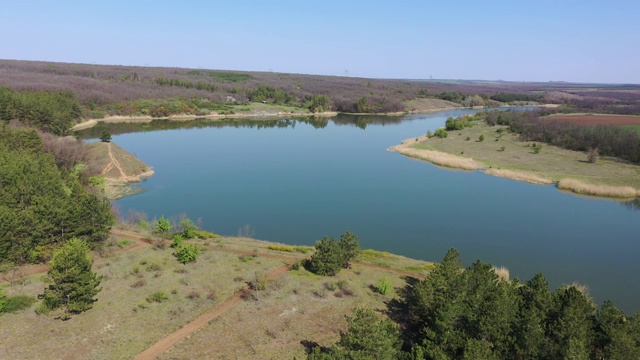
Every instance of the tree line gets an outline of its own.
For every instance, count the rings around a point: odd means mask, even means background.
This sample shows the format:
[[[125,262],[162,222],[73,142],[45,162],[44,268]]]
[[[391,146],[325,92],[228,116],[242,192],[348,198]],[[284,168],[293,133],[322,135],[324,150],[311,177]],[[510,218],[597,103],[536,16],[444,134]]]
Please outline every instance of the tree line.
[[[492,266],[479,260],[465,269],[461,264],[458,251],[450,249],[425,280],[412,280],[400,293],[401,299],[389,302],[385,318],[370,309],[356,309],[348,320],[348,330],[342,333],[337,344],[327,348],[316,347],[310,351],[307,359],[551,359],[640,359],[640,311],[629,317],[607,300],[598,310],[583,288],[577,285],[563,286],[551,292],[544,276],[540,272],[524,283],[517,278],[511,281],[498,275]]]
[[[47,261],[51,256],[55,248],[75,237],[84,240],[93,248],[98,248],[107,237],[114,220],[108,200],[97,197],[83,184],[82,170],[83,166],[78,163],[72,165],[62,160],[66,151],[59,151],[60,167],[54,155],[48,152],[43,140],[35,129],[23,128],[12,128],[3,124],[0,128],[0,262],[13,262],[18,263]]]
[[[483,114],[487,124],[492,126],[497,125],[504,125],[509,127],[510,131],[519,134],[526,141],[539,141],[575,151],[588,151],[595,148],[600,155],[615,157],[635,163],[640,163],[640,134],[632,129],[628,129],[620,126],[602,125],[591,126],[570,124],[541,117],[542,113],[535,111],[490,111]]]

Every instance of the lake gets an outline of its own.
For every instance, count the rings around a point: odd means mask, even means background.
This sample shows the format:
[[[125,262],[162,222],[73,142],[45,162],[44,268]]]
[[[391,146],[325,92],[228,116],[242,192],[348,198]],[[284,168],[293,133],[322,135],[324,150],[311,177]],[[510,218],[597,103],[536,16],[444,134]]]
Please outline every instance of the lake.
[[[561,192],[553,186],[533,185],[471,172],[448,170],[386,150],[406,139],[443,126],[446,118],[474,112],[470,109],[436,113],[395,117],[364,117],[338,116],[329,120],[309,121],[284,120],[259,123],[247,121],[211,126],[211,122],[182,124],[158,121],[155,125],[124,125],[111,128],[113,141],[133,153],[155,169],[155,175],[142,183],[146,192],[114,201],[125,216],[130,208],[143,211],[151,218],[162,216],[173,217],[185,212],[192,219],[202,218],[203,228],[224,235],[236,235],[249,229],[255,238],[290,244],[311,245],[326,235],[338,237],[347,229],[359,235],[362,246],[430,261],[439,261],[451,246],[458,249],[466,266],[478,259],[509,268],[512,277],[528,280],[537,272],[543,272],[553,288],[575,282],[586,284],[597,303],[610,299],[628,314],[640,309],[640,212],[615,201],[581,197]]]

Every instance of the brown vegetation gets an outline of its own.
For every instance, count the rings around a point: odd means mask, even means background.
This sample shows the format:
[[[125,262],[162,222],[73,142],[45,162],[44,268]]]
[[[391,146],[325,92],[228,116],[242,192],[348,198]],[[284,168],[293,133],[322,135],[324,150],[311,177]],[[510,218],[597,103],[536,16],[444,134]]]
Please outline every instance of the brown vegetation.
[[[616,126],[621,125],[640,125],[640,116],[634,115],[616,115],[594,114],[573,114],[571,115],[553,115],[546,118],[546,119],[560,121],[564,123],[579,125],[612,125]]]

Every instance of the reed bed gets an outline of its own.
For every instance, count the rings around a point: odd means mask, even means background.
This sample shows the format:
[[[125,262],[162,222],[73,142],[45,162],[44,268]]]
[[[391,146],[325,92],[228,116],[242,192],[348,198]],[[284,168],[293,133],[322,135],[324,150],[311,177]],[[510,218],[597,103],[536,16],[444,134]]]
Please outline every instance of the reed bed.
[[[579,194],[605,197],[626,198],[632,198],[640,195],[638,191],[634,188],[629,186],[620,186],[598,185],[586,183],[575,179],[561,179],[557,186],[559,189],[571,191]]]
[[[522,181],[535,184],[539,184],[548,185],[553,183],[552,180],[536,174],[528,172],[502,169],[491,168],[484,171],[486,174],[499,177]]]
[[[399,152],[404,155],[428,161],[436,165],[452,168],[467,170],[476,170],[482,168],[482,164],[470,158],[463,157],[438,151],[417,149],[403,146],[399,146],[391,149],[391,150]]]

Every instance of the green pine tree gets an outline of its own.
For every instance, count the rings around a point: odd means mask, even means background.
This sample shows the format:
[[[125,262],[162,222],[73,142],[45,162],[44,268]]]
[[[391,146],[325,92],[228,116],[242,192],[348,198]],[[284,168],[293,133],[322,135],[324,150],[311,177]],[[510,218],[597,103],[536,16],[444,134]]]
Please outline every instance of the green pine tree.
[[[96,300],[94,298],[101,289],[99,286],[101,279],[92,269],[93,260],[90,254],[88,245],[84,241],[74,238],[67,242],[64,246],[56,251],[50,263],[50,268],[48,272],[51,283],[45,291],[43,305],[45,310],[52,310],[64,307],[67,313],[79,313],[89,309]]]

